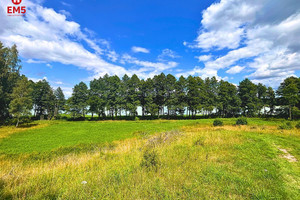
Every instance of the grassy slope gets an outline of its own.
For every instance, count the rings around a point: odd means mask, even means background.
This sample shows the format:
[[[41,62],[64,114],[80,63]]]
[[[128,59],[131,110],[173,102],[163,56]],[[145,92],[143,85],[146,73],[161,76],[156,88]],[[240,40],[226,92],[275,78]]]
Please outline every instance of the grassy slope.
[[[0,142],[2,154],[0,158],[0,197],[4,198],[37,199],[136,199],[266,199],[296,199],[300,194],[300,167],[299,162],[289,162],[282,157],[283,153],[277,147],[288,149],[286,150],[300,161],[300,132],[295,129],[287,131],[277,130],[278,121],[264,121],[251,118],[249,126],[237,127],[232,126],[235,120],[227,119],[224,127],[219,128],[211,127],[212,120],[184,121],[116,122],[75,122],[69,123],[63,122],[39,129],[37,128],[8,136]],[[118,139],[124,139],[106,148],[101,148],[96,151],[88,151],[58,155],[48,160],[30,158],[32,151],[47,151],[58,146],[48,146],[44,148],[27,147],[17,151],[11,147],[16,141],[20,142],[27,137],[33,139],[36,134],[57,134],[54,130],[64,134],[66,139],[50,140],[51,144],[61,141],[60,145],[72,145],[83,142],[102,143]],[[141,166],[144,152],[149,149],[157,154],[157,168],[146,168]],[[167,134],[141,135],[132,132],[141,131],[152,133],[173,129],[180,127],[181,133],[171,132]],[[66,143],[69,137],[67,126],[75,126],[76,138],[81,142]],[[94,136],[93,140],[82,140],[86,135],[98,133],[100,127],[104,136]],[[10,159],[6,153],[28,152],[15,159]],[[79,135],[80,130],[87,130],[83,135]],[[118,133],[115,139],[111,133]],[[8,150],[2,147],[7,144]],[[80,183],[87,180],[87,184]],[[42,140],[48,140],[42,136]]]

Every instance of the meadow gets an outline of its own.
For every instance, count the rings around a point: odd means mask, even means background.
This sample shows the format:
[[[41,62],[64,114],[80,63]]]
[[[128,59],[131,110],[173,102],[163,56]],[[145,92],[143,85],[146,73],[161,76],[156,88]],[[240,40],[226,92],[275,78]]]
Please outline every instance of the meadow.
[[[6,126],[0,128],[0,199],[297,199],[300,195],[300,130],[295,128],[288,130],[277,129],[279,125],[287,122],[282,119],[248,119],[248,126],[234,126],[236,119],[221,119],[225,126],[213,127],[213,119],[183,120],[123,121],[84,121],[80,122],[56,121],[36,121],[18,128]],[[297,121],[293,121],[291,125],[296,126]]]

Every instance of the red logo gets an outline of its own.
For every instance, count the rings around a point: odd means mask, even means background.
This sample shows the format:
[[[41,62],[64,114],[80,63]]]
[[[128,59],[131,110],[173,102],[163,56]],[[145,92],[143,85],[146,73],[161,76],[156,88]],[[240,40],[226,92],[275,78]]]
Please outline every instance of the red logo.
[[[21,0],[12,0],[12,3],[16,5],[18,5],[23,1]]]
[[[10,16],[24,16],[26,12],[26,6],[16,6],[18,5],[22,3],[22,0],[12,0],[12,2],[15,6],[7,6],[7,15]]]

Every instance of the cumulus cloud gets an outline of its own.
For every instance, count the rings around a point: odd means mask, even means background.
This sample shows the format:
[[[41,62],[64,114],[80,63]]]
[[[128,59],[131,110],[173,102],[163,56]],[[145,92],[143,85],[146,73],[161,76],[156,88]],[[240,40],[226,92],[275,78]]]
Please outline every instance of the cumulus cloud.
[[[231,67],[228,71],[227,69],[226,73],[231,74],[236,74],[241,72],[245,67],[237,66],[233,66],[235,67]]]
[[[284,1],[278,0],[271,1],[267,0],[222,0],[212,5],[203,11],[201,26],[198,36],[193,43],[186,43],[186,45],[192,48],[197,48],[214,53],[220,50],[224,50],[214,59],[203,60],[205,65],[202,71],[212,71],[217,72],[221,69],[228,68],[227,73],[238,73],[246,67],[246,69],[253,72],[247,76],[254,81],[268,84],[274,86],[278,85],[280,81],[289,76],[294,74],[296,70],[300,70],[300,64],[299,60],[300,54],[300,42],[299,38],[300,30],[300,1],[296,0],[288,0]],[[244,67],[237,67],[241,62]]]
[[[4,0],[0,7],[0,40],[7,45],[17,44],[21,56],[26,59],[28,63],[45,63],[58,62],[67,65],[73,65],[87,70],[93,72],[94,76],[100,76],[106,74],[106,73],[111,74],[123,75],[127,72],[125,68],[108,62],[103,57],[103,56],[112,55],[112,51],[101,47],[102,46],[108,46],[107,41],[99,39],[93,39],[88,32],[87,29],[82,30],[79,24],[73,21],[68,21],[65,14],[57,12],[51,8],[46,8],[29,0],[24,2],[27,8],[27,12],[25,17],[7,17],[5,9],[11,2],[7,0]],[[86,49],[83,45],[84,42],[93,50],[91,51]],[[110,56],[109,59],[114,60],[116,59],[114,57]]]
[[[196,56],[196,57],[199,61],[200,62],[207,61],[211,59],[213,57],[210,55],[202,55],[200,56]]]
[[[147,49],[142,47],[133,46],[131,49],[134,53],[150,53],[150,50]]]
[[[48,68],[53,66],[49,63],[56,62],[68,65],[73,65],[93,73],[86,81],[106,74],[122,76],[125,74],[131,75],[135,73],[146,78],[152,76],[161,72],[177,66],[177,62],[157,62],[143,61],[125,54],[121,57],[117,52],[111,49],[110,44],[107,40],[96,38],[96,33],[89,29],[81,27],[79,23],[66,19],[70,14],[64,11],[57,12],[53,9],[44,7],[34,1],[26,0],[27,13],[25,17],[7,17],[5,11],[7,5],[11,3],[9,0],[4,0],[0,7],[0,40],[7,45],[17,44],[21,56],[26,59],[26,63],[45,63]],[[148,49],[141,47],[133,46],[132,51],[136,53],[151,53]],[[115,64],[118,60],[122,64],[133,65],[132,69],[126,69],[125,67]],[[169,51],[163,51],[166,55],[175,57],[175,52]],[[91,51],[84,46],[87,45]],[[53,81],[52,84],[58,84]]]

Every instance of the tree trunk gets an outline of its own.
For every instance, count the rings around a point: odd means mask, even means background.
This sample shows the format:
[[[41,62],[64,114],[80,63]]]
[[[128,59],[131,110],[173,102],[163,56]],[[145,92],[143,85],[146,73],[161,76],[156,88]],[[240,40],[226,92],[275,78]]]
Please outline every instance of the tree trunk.
[[[18,116],[16,127],[18,127],[19,123],[19,118]]]
[[[144,118],[145,112],[145,107],[143,105],[142,110],[142,115]]]
[[[289,109],[289,117],[291,121],[292,119],[292,106],[290,104]]]
[[[158,109],[158,119],[160,116],[160,106]]]

